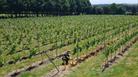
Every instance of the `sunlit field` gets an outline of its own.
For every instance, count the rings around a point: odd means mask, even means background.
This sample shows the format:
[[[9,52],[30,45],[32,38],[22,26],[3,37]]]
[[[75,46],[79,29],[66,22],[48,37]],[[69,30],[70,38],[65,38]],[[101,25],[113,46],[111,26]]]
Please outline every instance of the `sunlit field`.
[[[40,17],[20,18],[16,18],[0,19],[0,77],[9,77],[7,76],[14,77],[49,77],[53,75],[57,75],[54,77],[138,77],[138,68],[137,64],[138,60],[138,54],[137,50],[138,46],[138,16],[132,15],[134,16],[120,15],[80,15],[78,16],[70,16]],[[60,55],[67,51],[71,51],[70,57],[71,57],[69,64],[65,67],[62,62]],[[56,68],[59,70],[57,72]],[[61,69],[64,68],[64,70]],[[53,71],[53,73],[50,72]]]

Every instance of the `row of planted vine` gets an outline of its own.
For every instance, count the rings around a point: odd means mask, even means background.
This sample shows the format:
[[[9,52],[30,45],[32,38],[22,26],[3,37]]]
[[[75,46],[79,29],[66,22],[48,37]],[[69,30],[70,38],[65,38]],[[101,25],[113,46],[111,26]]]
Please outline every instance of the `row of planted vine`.
[[[45,54],[42,52],[46,50],[51,53],[53,51],[57,49],[61,49],[68,46],[73,45],[73,47],[69,50],[73,51],[72,54],[79,57],[78,52],[79,54],[83,53],[84,54],[88,52],[84,52],[82,51],[87,51],[92,47],[93,47],[102,43],[110,38],[116,37],[116,35],[125,31],[125,32],[129,32],[130,30],[137,29],[137,21],[138,21],[135,16],[108,16],[90,16],[92,17],[86,16],[66,16],[64,17],[54,17],[40,18],[36,18],[10,19],[6,19],[0,20],[3,23],[0,23],[0,33],[1,31],[0,38],[0,67],[7,66],[7,68],[10,64],[14,64],[18,62],[21,63],[22,59],[26,60],[35,58],[38,55]],[[59,50],[58,54],[62,53]],[[52,53],[56,54],[56,51]],[[109,53],[108,50],[106,54]]]
[[[80,42],[79,38],[76,40],[72,42],[77,44],[76,45],[76,46],[73,51],[74,51],[74,55],[78,50],[79,49],[79,52],[80,51],[83,49],[88,49],[89,47],[95,45],[93,44],[98,44],[101,40],[101,42],[106,38],[104,37],[108,37],[109,36],[104,36],[105,33],[107,33],[105,32],[106,30],[106,28],[103,33],[101,34],[100,35],[104,35],[103,36],[99,37],[98,38],[99,34],[98,36],[94,36],[90,38],[92,38],[92,40],[89,38],[88,37],[89,40],[85,42],[86,43],[82,46],[84,47],[81,47],[81,49],[78,48],[80,48],[78,45],[78,42]],[[22,57],[18,55],[13,57],[7,56],[11,59],[8,61],[6,61],[10,64],[12,64],[18,62],[16,61],[21,61],[22,59]],[[31,58],[31,57],[36,55],[38,53],[35,51],[39,51],[35,48],[34,48],[28,52],[29,56],[28,54],[26,58]],[[121,27],[117,27],[119,28],[114,29],[113,27],[110,32],[113,32],[114,32],[115,29],[115,32],[114,34],[118,34],[116,32],[120,32],[117,30]],[[124,29],[121,31],[125,30],[128,30],[129,27],[127,26],[125,26],[121,29]],[[134,27],[136,26],[131,26]],[[107,30],[108,33],[110,33],[108,32]],[[110,36],[111,36],[111,35],[110,34]],[[64,41],[64,43],[65,43],[65,42]],[[64,45],[63,44],[63,46],[64,46]],[[57,47],[58,49],[58,46]],[[59,46],[59,48],[60,48],[60,47]],[[23,57],[24,59],[24,56]],[[7,58],[7,60],[8,60],[8,59]]]

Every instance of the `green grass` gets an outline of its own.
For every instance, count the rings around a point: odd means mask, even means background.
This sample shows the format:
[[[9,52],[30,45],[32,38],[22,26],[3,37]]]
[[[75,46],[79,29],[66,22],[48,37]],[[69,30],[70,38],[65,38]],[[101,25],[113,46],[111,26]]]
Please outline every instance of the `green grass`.
[[[49,63],[51,64],[44,65],[40,67],[35,69],[35,70],[30,71],[32,72],[26,72],[22,73],[19,77],[39,77],[46,74],[47,73],[54,68],[55,68],[53,64]],[[60,60],[57,60],[53,62],[56,63],[57,67],[58,66],[62,63],[61,62]],[[39,71],[38,72],[38,70],[39,70]]]
[[[37,68],[34,70],[30,72],[28,72],[22,73],[21,77],[27,76],[28,77],[33,76],[37,77],[42,76],[46,74],[53,68],[55,67],[51,67],[51,64],[48,65],[43,65],[43,69],[42,67]],[[89,49],[89,50],[84,50],[84,51],[86,55],[86,51],[87,51],[88,54],[88,51],[90,51],[94,49],[95,47],[94,45],[93,47]],[[57,62],[62,60],[57,60],[59,61],[53,61],[58,65],[62,64]],[[119,33],[118,37],[119,39],[119,34],[121,37],[122,33],[121,35]],[[84,53],[79,54],[82,55]],[[112,39],[111,37],[110,40]],[[116,37],[117,37],[117,36],[116,35]],[[108,40],[109,42],[109,39]],[[96,46],[97,46],[97,45],[96,44]],[[75,56],[74,55],[74,57],[75,57]],[[49,69],[49,67],[50,67],[50,68]]]
[[[20,58],[24,56],[31,54],[28,52],[34,48],[38,49],[38,53],[40,51],[46,50],[50,48],[57,43],[53,43],[56,42],[60,45],[60,44],[64,44],[68,42],[74,41],[74,39],[86,38],[84,39],[86,40],[82,40],[79,43],[80,46],[84,47],[82,52],[81,51],[80,55],[88,53],[89,49],[93,48],[99,44],[91,45],[91,46],[88,50],[83,46],[85,46],[88,41],[93,41],[94,38],[100,38],[106,35],[108,41],[113,35],[116,39],[118,32],[122,32],[123,31],[127,32],[132,31],[130,32],[136,31],[138,27],[137,24],[138,26],[137,20],[138,22],[137,16],[122,16],[102,15],[101,16],[95,15],[91,15],[93,16],[87,15],[84,15],[80,16],[72,16],[52,17],[25,18],[5,19],[0,20],[0,51],[0,59],[4,59],[8,62],[9,60],[13,60],[13,57],[20,56]],[[42,56],[38,55],[26,60],[10,65],[6,63],[5,62],[5,66],[1,67],[0,68],[0,77],[2,77],[8,73],[17,69],[19,69],[27,66],[35,62],[42,60]],[[31,77],[31,76],[35,77],[39,77],[45,74],[53,68],[50,63],[50,65],[44,67],[44,69],[38,68],[30,72],[26,72],[21,75],[21,76],[26,77]],[[63,51],[71,50],[75,47],[75,43],[69,45],[62,48],[57,49],[59,54],[65,52]],[[97,56],[96,60],[91,60],[93,66],[97,65],[97,67],[100,66],[97,62],[101,63],[104,59],[103,55],[99,55],[101,56]],[[26,46],[30,48],[30,50],[28,50],[17,53],[16,52]],[[11,54],[8,54],[13,46],[14,46],[14,44],[17,46],[15,50],[14,49],[15,53]],[[55,56],[55,50],[48,52],[51,56]],[[130,25],[136,26],[132,28],[134,29],[129,28]],[[99,43],[103,43],[103,39],[102,38]],[[47,58],[43,53],[43,58]],[[123,35],[123,33],[119,34],[119,35]],[[92,37],[88,37],[89,34]],[[42,46],[46,44],[49,44],[45,46]],[[77,55],[73,55],[74,58]],[[91,73],[95,74],[95,71]],[[38,45],[38,48],[35,47]],[[86,66],[84,63],[84,67]],[[106,30],[105,31],[105,32],[102,31]],[[94,34],[95,36],[92,35]],[[19,40],[22,39],[21,41]]]
[[[134,45],[136,46],[134,46],[129,50],[128,55],[126,55],[123,59],[122,58],[119,62],[108,69],[106,71],[102,72],[101,71],[100,66],[101,68],[101,63],[103,62],[104,58],[105,57],[101,54],[98,56],[89,60],[84,63],[81,64],[78,68],[73,71],[71,71],[69,75],[65,76],[66,77],[138,77],[138,51],[137,53],[138,49],[138,43],[136,44]]]

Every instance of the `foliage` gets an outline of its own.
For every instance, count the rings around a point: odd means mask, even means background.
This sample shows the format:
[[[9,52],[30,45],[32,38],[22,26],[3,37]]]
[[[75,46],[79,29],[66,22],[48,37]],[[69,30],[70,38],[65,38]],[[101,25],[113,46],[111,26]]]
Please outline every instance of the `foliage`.
[[[38,50],[34,48],[28,52],[31,52],[29,54],[29,58],[30,58],[36,54],[37,51]]]
[[[38,17],[40,13],[42,16],[45,15],[49,14],[56,15],[64,15],[73,14],[77,14],[81,13],[86,12],[86,9],[91,6],[90,1],[88,0],[0,0],[0,13],[5,13],[3,14],[10,13],[12,17],[13,16],[15,15],[15,17],[17,17],[19,13],[20,16],[24,14],[25,14],[25,16],[29,14],[29,13],[32,14],[36,14]]]

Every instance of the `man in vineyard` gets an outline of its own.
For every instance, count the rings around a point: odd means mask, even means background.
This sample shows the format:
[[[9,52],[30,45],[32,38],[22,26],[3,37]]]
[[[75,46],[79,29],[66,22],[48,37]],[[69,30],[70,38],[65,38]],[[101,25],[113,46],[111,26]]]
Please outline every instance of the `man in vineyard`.
[[[70,51],[65,52],[62,56],[62,61],[63,61],[62,65],[68,65],[70,58]]]

